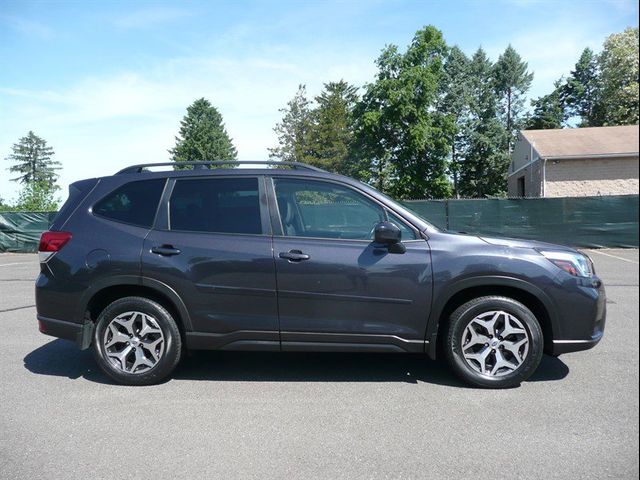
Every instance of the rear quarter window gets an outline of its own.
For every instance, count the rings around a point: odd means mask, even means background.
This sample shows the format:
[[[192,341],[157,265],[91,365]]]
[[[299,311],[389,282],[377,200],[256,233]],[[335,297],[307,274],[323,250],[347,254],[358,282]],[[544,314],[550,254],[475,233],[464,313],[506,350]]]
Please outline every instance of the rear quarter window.
[[[167,179],[154,179],[150,180],[134,181],[121,186],[98,201],[93,208],[93,214],[107,219],[144,227],[151,227],[155,217],[158,205],[165,183]]]

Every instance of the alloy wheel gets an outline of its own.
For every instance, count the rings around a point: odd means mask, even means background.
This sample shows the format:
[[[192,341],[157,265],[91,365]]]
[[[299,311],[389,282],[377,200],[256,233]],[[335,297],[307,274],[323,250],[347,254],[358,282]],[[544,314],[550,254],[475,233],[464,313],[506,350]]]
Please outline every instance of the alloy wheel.
[[[515,372],[524,362],[529,352],[530,338],[523,322],[510,313],[501,310],[482,313],[469,322],[463,333],[461,344],[463,356],[467,364],[475,371],[483,375],[494,377],[501,377]]]
[[[107,325],[103,337],[103,345],[106,356],[113,367],[128,374],[138,374],[145,373],[154,368],[162,357],[165,347],[165,337],[156,320],[151,316],[142,312],[130,311],[118,315]]]

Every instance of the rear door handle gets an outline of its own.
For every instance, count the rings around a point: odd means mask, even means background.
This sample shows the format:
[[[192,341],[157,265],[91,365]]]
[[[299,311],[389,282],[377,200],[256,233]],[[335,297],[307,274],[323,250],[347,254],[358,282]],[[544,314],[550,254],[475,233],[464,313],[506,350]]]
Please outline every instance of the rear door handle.
[[[157,254],[164,256],[172,256],[177,255],[181,253],[181,250],[174,247],[170,245],[164,245],[160,246],[155,246],[151,248],[151,252]]]
[[[291,262],[298,262],[310,259],[310,256],[301,252],[300,250],[291,250],[288,252],[279,252],[279,258],[285,259]]]

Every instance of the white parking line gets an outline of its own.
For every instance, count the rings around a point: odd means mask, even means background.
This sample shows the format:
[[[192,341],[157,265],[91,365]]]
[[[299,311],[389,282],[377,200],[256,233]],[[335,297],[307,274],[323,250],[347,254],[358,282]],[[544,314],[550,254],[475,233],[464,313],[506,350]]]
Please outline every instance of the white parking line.
[[[639,265],[639,263],[635,261],[629,259],[614,255],[602,252],[603,251],[597,250],[586,250],[590,253],[594,253],[617,259],[623,261],[637,265]]]
[[[18,262],[14,263],[0,264],[0,267],[16,265],[25,265],[29,264],[33,265],[37,264],[34,262]]]

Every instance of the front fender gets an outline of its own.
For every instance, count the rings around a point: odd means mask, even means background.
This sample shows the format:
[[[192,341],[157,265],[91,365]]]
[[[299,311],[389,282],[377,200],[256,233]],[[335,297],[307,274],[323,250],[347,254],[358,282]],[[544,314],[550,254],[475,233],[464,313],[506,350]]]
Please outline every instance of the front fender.
[[[433,302],[427,325],[425,340],[428,342],[428,353],[431,358],[436,358],[438,328],[442,315],[449,302],[453,297],[467,289],[482,287],[489,289],[492,287],[506,287],[516,289],[525,292],[534,296],[540,301],[548,313],[552,330],[552,336],[557,330],[557,307],[551,298],[540,288],[523,279],[509,276],[497,275],[483,275],[461,279],[441,287]]]

